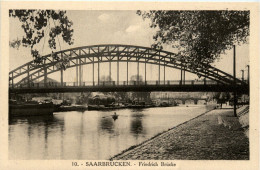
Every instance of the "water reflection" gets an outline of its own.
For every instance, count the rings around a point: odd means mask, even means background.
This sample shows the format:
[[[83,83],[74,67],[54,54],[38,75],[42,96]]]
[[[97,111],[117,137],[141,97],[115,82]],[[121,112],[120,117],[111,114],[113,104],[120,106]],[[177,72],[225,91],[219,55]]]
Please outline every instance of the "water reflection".
[[[140,113],[148,109],[143,108],[138,108],[140,109],[136,108],[136,109],[132,109],[131,112],[136,113],[134,112]]]
[[[140,143],[156,134],[190,119],[206,111],[205,105],[200,107],[183,107],[161,108],[153,108],[141,110],[136,110],[126,109],[117,111],[118,119],[113,119],[114,112],[91,111],[79,112],[68,112],[56,113],[52,116],[42,116],[22,118],[12,118],[9,122],[9,159],[82,159],[91,160],[108,159],[112,156],[133,145]]]
[[[144,127],[143,129],[142,119],[140,118],[135,118],[133,119],[132,119],[131,123],[131,127],[130,129],[132,134],[135,134],[133,135],[138,136],[140,134],[145,134]]]
[[[130,130],[132,134],[136,137],[140,136],[138,135],[141,134],[145,134],[145,130],[143,126],[143,121],[142,123],[144,115],[144,114],[139,111],[136,110],[132,115],[131,113],[132,120],[131,118]]]
[[[113,120],[116,121],[118,119],[118,115],[112,115]]]
[[[52,115],[53,116],[40,116],[22,117],[18,117],[10,118],[9,121],[9,140],[11,140],[11,143],[9,143],[9,146],[15,145],[20,146],[21,150],[25,150],[25,153],[21,153],[21,151],[16,151],[16,147],[12,148],[13,147],[9,147],[9,151],[12,151],[11,157],[9,154],[9,157],[14,158],[19,157],[23,159],[27,159],[31,157],[32,155],[37,154],[38,151],[41,152],[41,155],[36,155],[35,157],[43,158],[47,158],[49,155],[48,151],[50,146],[49,141],[49,136],[53,134],[52,133],[53,130],[57,132],[60,131],[63,135],[64,126],[64,122],[63,118],[59,118]],[[21,138],[18,141],[16,137]],[[17,137],[20,136],[21,134],[23,137]],[[62,136],[61,139],[59,140],[62,140]],[[28,153],[27,155],[25,154]]]
[[[9,125],[13,125],[21,123],[27,123],[29,125],[36,126],[48,126],[50,127],[64,125],[64,121],[63,121],[52,115],[47,115],[49,116],[38,116],[22,117],[13,117],[9,119]]]
[[[105,117],[104,119],[104,117],[100,119],[100,124],[101,130],[106,132],[110,133],[110,134],[114,132],[114,120],[110,117]]]

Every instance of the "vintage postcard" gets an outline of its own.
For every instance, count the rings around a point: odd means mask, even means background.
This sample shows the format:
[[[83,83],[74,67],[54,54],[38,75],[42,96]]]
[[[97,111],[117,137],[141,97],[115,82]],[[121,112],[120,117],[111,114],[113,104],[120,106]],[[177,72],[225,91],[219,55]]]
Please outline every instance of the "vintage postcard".
[[[217,3],[181,2],[56,2],[7,2],[1,1],[1,10],[1,114],[0,118],[1,140],[0,169],[149,169],[231,169],[256,170],[259,165],[259,15],[259,3],[221,2]]]

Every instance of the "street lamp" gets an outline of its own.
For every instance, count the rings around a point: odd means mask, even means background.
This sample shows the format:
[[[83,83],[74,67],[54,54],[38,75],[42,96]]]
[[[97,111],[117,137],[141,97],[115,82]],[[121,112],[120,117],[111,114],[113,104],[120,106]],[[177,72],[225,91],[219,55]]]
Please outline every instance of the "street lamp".
[[[233,49],[233,74],[234,78],[233,76],[234,80],[234,116],[237,117],[236,109],[237,101],[237,91],[236,87],[237,89],[236,84],[236,47],[234,44]]]
[[[242,74],[242,81],[244,81],[244,70],[241,70]]]
[[[247,79],[249,85],[249,65],[245,66],[248,68],[248,72]]]

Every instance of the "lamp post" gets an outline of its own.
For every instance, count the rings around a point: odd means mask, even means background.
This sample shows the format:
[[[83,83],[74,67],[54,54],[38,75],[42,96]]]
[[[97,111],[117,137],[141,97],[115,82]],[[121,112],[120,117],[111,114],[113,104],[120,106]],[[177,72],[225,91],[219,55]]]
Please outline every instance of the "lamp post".
[[[242,74],[242,81],[244,81],[244,70],[241,70]]]
[[[249,76],[250,78],[249,69],[249,65],[247,65],[248,71],[247,80],[249,85]]]
[[[234,116],[237,117],[236,109],[237,101],[237,96],[236,92],[237,94],[236,83],[236,49],[234,44],[233,49],[233,69],[234,83]]]

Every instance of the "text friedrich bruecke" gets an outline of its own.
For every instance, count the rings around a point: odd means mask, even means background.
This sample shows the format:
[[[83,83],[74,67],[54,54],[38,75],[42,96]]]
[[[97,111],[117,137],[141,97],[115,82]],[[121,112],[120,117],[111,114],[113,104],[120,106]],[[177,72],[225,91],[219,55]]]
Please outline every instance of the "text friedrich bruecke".
[[[120,162],[112,161],[90,161],[88,162],[81,163],[79,162],[72,162],[72,166],[168,166],[175,167],[176,165],[175,163],[171,162],[140,162],[134,162],[124,161]]]

